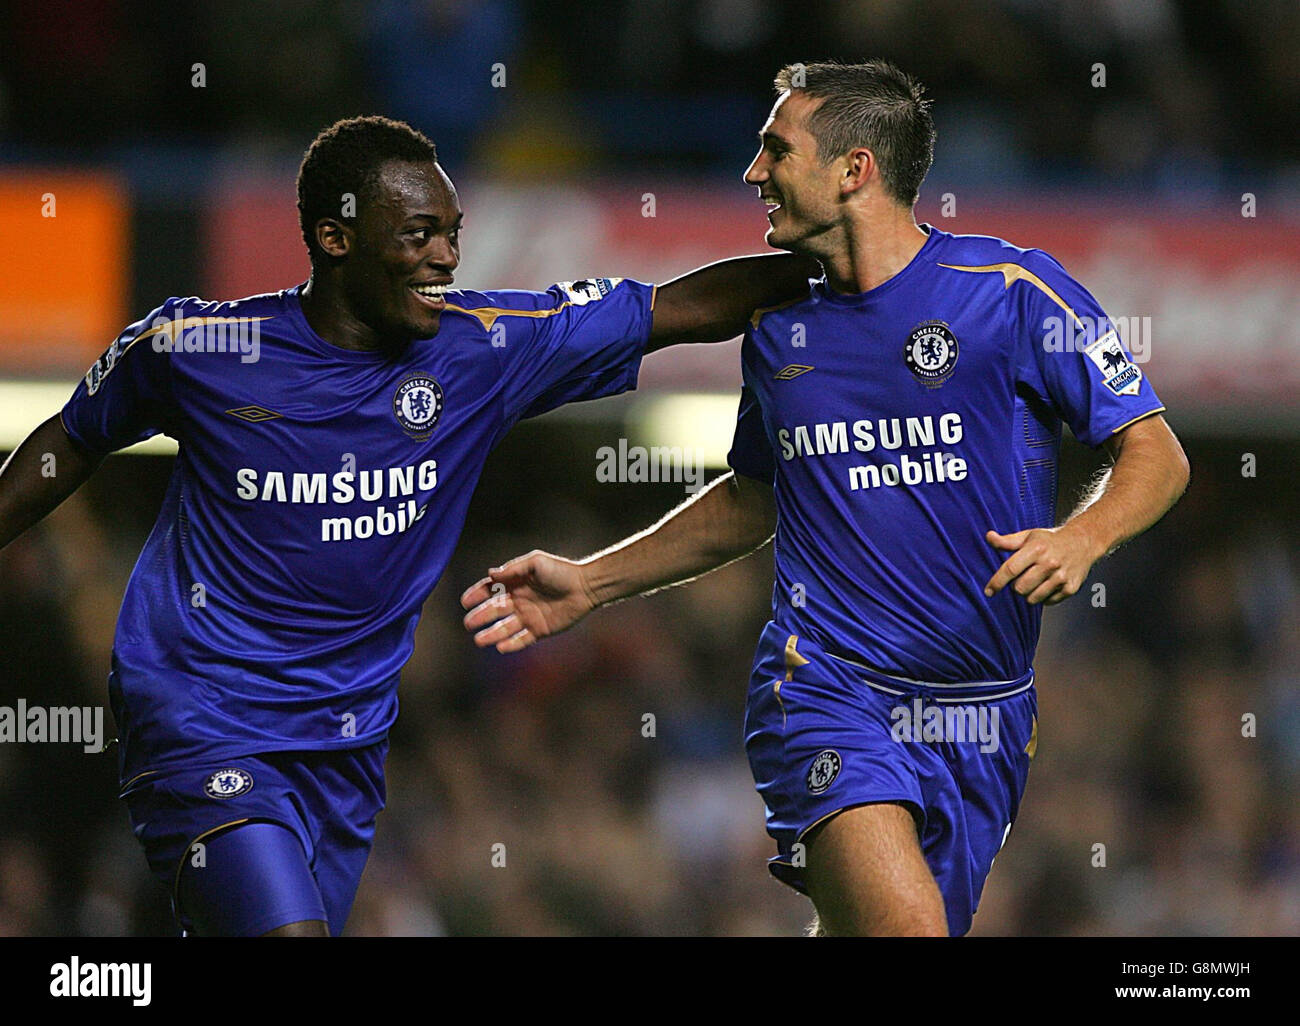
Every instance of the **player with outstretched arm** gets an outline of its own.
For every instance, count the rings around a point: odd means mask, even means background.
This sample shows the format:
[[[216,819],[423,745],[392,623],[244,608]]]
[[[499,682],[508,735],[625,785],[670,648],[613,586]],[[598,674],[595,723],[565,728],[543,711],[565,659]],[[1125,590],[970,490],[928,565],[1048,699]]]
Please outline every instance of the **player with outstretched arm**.
[[[884,62],[787,66],[776,79],[778,97],[745,178],[770,205],[769,244],[819,259],[825,273],[798,302],[754,313],[742,349],[744,383],[728,473],[647,530],[580,562],[535,551],[493,570],[461,597],[477,642],[511,653],[568,627],[598,606],[690,579],[754,551],[775,534],[773,617],[760,638],[746,702],[745,748],[779,853],[769,864],[774,876],[809,895],[817,911],[812,932],[836,935],[965,935],[987,876],[1014,822],[1038,739],[1033,663],[1043,607],[1075,594],[1095,561],[1159,520],[1184,491],[1190,474],[1184,452],[1160,414],[1164,409],[1097,302],[1047,254],[989,237],[953,235],[915,221],[914,208],[935,144],[929,104],[916,80]],[[1114,462],[1065,524],[1053,527],[1062,421],[1083,443],[1105,449]]]
[[[0,547],[49,513],[94,472],[104,455],[161,432],[180,442],[164,504],[126,588],[113,648],[109,695],[120,735],[121,792],[154,874],[168,886],[183,930],[200,935],[338,935],[347,919],[385,799],[383,768],[401,668],[409,657],[420,609],[450,559],[486,456],[514,423],[564,404],[633,389],[643,354],[676,342],[721,341],[740,335],[752,306],[805,292],[814,261],[770,254],[718,262],[659,287],[614,277],[562,283],[544,292],[453,290],[463,211],[430,141],[404,123],[371,116],[339,122],[315,138],[297,178],[300,219],[312,266],[307,284],[227,303],[174,297],[123,333],[92,368],[61,412],[34,430],[0,470]],[[42,473],[53,453],[56,476]]]

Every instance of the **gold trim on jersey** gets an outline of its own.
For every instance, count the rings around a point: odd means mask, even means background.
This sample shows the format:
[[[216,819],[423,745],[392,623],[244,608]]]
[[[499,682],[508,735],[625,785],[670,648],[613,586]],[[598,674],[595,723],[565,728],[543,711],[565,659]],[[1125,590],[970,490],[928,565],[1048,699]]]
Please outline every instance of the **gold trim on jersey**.
[[[954,265],[939,263],[938,266],[961,271],[979,273],[1002,273],[1004,280],[1004,288],[1009,288],[1016,280],[1023,280],[1038,288],[1062,309],[1067,312],[1079,327],[1084,327],[1082,321],[1067,303],[1045,282],[1026,268],[1014,263],[1002,263],[979,266]]]
[[[1112,436],[1116,434],[1135,423],[1148,417],[1156,415],[1165,411],[1166,407],[1162,406],[1142,414],[1141,414],[1116,428],[1111,432]]]
[[[190,328],[221,324],[244,324],[274,319],[272,315],[261,317],[188,317],[179,321],[172,319],[141,332],[124,348],[123,353],[142,339],[161,333],[167,333],[174,345],[178,340],[173,332],[178,334]]]
[[[572,301],[565,300],[559,307],[540,310],[520,310],[492,307],[468,308],[461,307],[448,303],[444,310],[463,314],[478,319],[486,331],[490,331],[497,318],[509,315],[536,318],[544,318],[554,316],[573,304]]]
[[[756,308],[750,318],[750,324],[753,329],[757,329],[763,315],[791,306],[804,300],[808,296],[802,296],[772,306]]]

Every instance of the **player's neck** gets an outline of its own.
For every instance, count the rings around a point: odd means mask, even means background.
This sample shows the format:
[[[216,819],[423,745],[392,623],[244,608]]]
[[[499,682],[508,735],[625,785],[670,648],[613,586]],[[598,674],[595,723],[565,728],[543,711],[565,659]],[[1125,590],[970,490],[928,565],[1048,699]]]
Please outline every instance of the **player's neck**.
[[[312,330],[321,338],[330,344],[346,350],[369,352],[379,351],[384,348],[374,331],[355,316],[347,306],[337,289],[322,287],[314,273],[299,294],[302,312]]]
[[[875,288],[897,275],[912,261],[928,239],[928,234],[917,225],[911,212],[901,213],[892,207],[876,215],[865,215],[853,221],[846,227],[844,236],[832,253],[820,257],[826,272],[828,284],[834,291],[845,294],[861,293]]]

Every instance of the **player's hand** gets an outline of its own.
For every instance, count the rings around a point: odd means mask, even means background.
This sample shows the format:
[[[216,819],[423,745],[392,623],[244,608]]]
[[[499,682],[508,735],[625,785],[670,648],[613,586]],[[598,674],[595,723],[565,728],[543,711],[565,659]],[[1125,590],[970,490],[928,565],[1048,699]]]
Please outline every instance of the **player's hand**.
[[[992,596],[1009,584],[1031,604],[1056,604],[1075,594],[1080,589],[1097,557],[1091,540],[1086,534],[1067,525],[1056,528],[1036,528],[1005,535],[989,530],[985,538],[994,548],[1012,553],[985,586],[985,596]]]
[[[587,584],[582,564],[535,550],[489,571],[489,576],[477,582],[463,593],[460,600],[463,607],[469,610],[463,621],[479,647],[495,646],[502,653],[517,652],[548,636],[562,632],[575,624],[598,605]]]

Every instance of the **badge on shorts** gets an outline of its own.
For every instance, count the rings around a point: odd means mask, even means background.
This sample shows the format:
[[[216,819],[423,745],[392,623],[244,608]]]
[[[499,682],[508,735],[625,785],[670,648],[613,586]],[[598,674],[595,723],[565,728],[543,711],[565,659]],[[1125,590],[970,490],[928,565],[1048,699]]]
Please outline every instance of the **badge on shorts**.
[[[904,351],[904,360],[907,367],[920,382],[928,388],[937,388],[947,381],[952,374],[959,355],[958,341],[947,323],[940,320],[931,320],[920,323],[909,333]]]
[[[836,751],[827,749],[817,754],[812,763],[807,775],[807,784],[809,792],[815,795],[819,795],[826,791],[837,777],[841,767],[841,759]]]
[[[235,768],[228,768],[216,772],[209,777],[204,786],[205,793],[211,798],[222,799],[229,799],[246,793],[252,789],[254,782],[251,774],[241,769]]]

